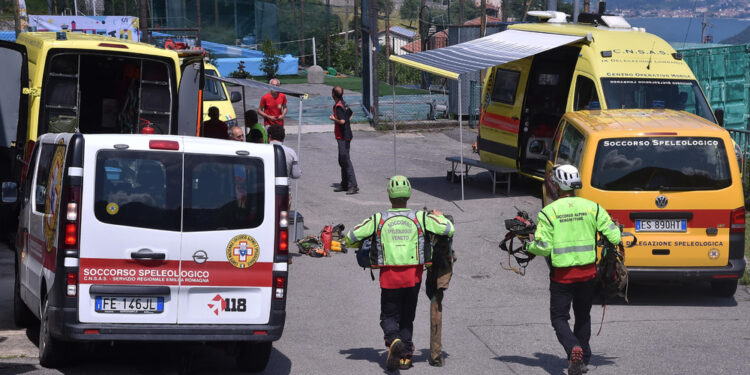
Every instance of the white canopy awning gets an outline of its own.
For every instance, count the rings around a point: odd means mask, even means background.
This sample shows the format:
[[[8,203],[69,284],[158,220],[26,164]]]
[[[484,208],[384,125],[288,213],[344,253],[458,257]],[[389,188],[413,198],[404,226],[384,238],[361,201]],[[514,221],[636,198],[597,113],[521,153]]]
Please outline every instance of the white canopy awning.
[[[430,73],[456,80],[460,74],[478,71],[517,60],[584,39],[582,36],[554,34],[515,30],[508,30],[466,42],[438,49],[399,56],[391,55],[389,60],[402,64]]]

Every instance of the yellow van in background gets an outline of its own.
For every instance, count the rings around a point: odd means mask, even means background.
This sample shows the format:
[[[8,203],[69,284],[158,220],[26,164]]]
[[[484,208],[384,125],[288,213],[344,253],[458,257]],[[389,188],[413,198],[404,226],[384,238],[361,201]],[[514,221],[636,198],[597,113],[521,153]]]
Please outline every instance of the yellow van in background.
[[[233,106],[233,103],[242,101],[242,95],[238,92],[229,92],[224,83],[207,78],[203,92],[203,122],[209,119],[207,110],[211,107],[218,107],[220,115],[219,119],[227,123],[228,127],[238,125],[242,125],[237,123],[237,116]],[[221,77],[216,67],[209,63],[205,63],[205,74],[209,76],[214,76]]]
[[[637,241],[634,246],[625,248],[625,261],[631,279],[709,280],[716,295],[731,296],[736,292],[738,278],[744,273],[745,217],[743,190],[738,160],[731,137],[726,130],[706,119],[687,112],[667,110],[588,110],[565,113],[554,134],[550,158],[546,163],[546,176],[543,188],[543,205],[553,202],[558,196],[551,172],[555,165],[570,164],[576,166],[581,173],[582,187],[576,195],[597,202],[609,212],[613,219],[625,226],[624,230],[635,234]]]
[[[579,15],[578,23],[565,23],[565,15],[558,12],[538,12],[533,15],[549,13],[550,22],[513,24],[508,29],[581,37],[578,41],[488,69],[483,85],[478,146],[481,161],[516,169],[524,175],[541,180],[555,129],[563,113],[588,109],[665,108],[688,111],[714,123],[720,123],[724,112],[717,111],[715,116],[691,70],[679,54],[664,40],[639,28],[632,28],[623,17],[587,13]],[[534,48],[519,41],[519,50]]]

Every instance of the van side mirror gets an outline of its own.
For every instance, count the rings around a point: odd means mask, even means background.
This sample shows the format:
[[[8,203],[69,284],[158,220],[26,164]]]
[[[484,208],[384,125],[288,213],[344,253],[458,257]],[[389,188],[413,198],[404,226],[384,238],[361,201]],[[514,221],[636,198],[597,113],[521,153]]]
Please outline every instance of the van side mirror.
[[[242,101],[242,96],[239,92],[233,91],[230,95],[230,100],[233,104],[234,103]]]
[[[0,201],[3,203],[15,203],[18,198],[18,185],[16,182],[8,181],[4,181],[1,188],[0,195]]]
[[[724,124],[724,115],[725,113],[723,109],[716,109],[714,112],[717,122],[720,126],[723,126]]]

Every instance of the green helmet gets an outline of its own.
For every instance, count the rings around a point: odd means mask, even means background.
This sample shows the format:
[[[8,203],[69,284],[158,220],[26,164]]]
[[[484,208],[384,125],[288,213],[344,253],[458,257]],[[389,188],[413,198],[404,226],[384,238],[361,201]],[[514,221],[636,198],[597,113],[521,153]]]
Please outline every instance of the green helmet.
[[[398,175],[392,177],[389,181],[387,190],[388,192],[389,198],[409,198],[411,194],[411,188],[409,180],[404,176]]]

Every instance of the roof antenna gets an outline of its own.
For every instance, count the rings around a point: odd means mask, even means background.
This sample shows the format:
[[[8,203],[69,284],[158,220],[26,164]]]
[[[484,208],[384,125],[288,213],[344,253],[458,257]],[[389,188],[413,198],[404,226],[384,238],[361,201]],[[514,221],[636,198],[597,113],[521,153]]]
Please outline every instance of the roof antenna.
[[[646,69],[649,70],[650,70],[650,65],[652,60],[653,54],[653,49],[655,45],[655,40],[652,44],[652,46],[649,52],[650,52],[649,62],[648,63]]]

